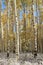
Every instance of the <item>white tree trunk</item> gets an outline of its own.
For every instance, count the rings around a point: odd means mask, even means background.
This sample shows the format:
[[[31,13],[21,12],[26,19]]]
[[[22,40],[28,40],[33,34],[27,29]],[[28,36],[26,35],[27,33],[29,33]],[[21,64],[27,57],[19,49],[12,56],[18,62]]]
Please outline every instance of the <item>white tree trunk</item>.
[[[16,0],[14,0],[15,9],[15,13],[16,25],[16,57],[18,61],[19,55],[19,24],[17,16],[17,11]]]
[[[35,38],[34,42],[35,44],[35,51],[37,51],[37,27],[35,27],[37,23],[36,24],[36,20],[34,14],[35,10],[37,12],[34,7],[34,5],[33,0],[32,1],[32,16],[33,26]]]

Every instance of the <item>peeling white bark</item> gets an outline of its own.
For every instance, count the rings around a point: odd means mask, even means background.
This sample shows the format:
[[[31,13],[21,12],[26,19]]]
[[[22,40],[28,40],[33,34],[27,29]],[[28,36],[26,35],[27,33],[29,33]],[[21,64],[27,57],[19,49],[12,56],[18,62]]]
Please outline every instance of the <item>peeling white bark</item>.
[[[16,54],[18,60],[19,57],[19,24],[17,15],[17,11],[16,0],[14,0],[15,9],[15,13],[16,25]]]

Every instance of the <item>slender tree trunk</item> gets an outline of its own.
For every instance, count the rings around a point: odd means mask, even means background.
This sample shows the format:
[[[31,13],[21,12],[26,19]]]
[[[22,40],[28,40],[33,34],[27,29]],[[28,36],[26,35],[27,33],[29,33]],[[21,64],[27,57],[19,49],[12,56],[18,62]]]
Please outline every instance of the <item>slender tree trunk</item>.
[[[10,13],[9,9],[10,5],[9,6],[10,2],[9,0],[7,3],[7,57],[9,57],[9,48],[10,44],[9,35],[9,13]]]
[[[38,25],[38,18],[37,7],[37,0],[36,1],[36,19],[34,15],[34,20],[35,26],[37,25],[37,27],[36,26],[35,28],[35,47],[37,52],[38,50],[38,27],[37,29]]]
[[[26,8],[25,6],[24,9],[24,32],[25,34],[24,39],[25,41],[24,40],[25,43],[24,43],[26,47]],[[24,53],[26,51],[25,49]]]
[[[18,61],[19,58],[19,24],[17,14],[17,9],[16,0],[14,0],[15,9],[15,13],[16,25],[16,57]]]
[[[1,36],[1,0],[0,1],[0,51],[2,51],[1,46],[2,39]]]
[[[3,37],[3,23],[1,21],[1,25],[2,33],[2,39]]]
[[[3,40],[4,36],[4,30],[2,20],[1,22],[1,27],[2,35],[1,33],[2,43],[2,50],[4,53],[4,44]]]
[[[39,41],[40,50],[39,50],[42,54],[42,47],[41,36],[41,13],[39,3],[39,1],[37,0],[38,4],[37,3],[38,7],[39,14],[39,18],[40,30],[40,43]]]
[[[33,5],[34,7],[34,1],[32,0],[32,9],[31,7],[32,11],[32,22],[34,33],[34,39],[35,37],[34,41],[35,45],[34,56],[35,58],[37,55],[37,27],[35,28],[36,23],[35,20],[34,14],[34,10]]]
[[[32,29],[32,33],[34,33],[34,46],[35,44],[35,33],[34,22],[34,15],[33,10],[34,12],[33,5],[33,0],[32,0],[31,5],[31,21]],[[33,51],[33,50],[32,49],[32,51]]]

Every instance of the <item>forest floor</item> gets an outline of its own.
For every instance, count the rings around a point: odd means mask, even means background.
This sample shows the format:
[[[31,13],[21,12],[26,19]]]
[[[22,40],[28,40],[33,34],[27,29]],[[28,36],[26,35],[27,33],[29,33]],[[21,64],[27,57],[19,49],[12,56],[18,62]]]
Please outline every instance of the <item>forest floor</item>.
[[[10,52],[9,58],[7,58],[7,54],[5,53],[0,53],[0,65],[43,65],[43,54],[39,53],[38,53],[36,58],[33,57],[35,56],[31,53],[22,53],[19,55],[19,59],[17,63],[15,59],[15,54],[11,53]]]

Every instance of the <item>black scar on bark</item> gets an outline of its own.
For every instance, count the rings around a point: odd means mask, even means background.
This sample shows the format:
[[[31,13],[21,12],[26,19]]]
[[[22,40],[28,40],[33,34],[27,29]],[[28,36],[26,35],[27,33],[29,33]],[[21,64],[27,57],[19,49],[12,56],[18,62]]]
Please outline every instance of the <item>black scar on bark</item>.
[[[7,48],[7,59],[9,56],[9,52]]]
[[[37,51],[34,51],[34,58],[38,57],[37,56]]]

